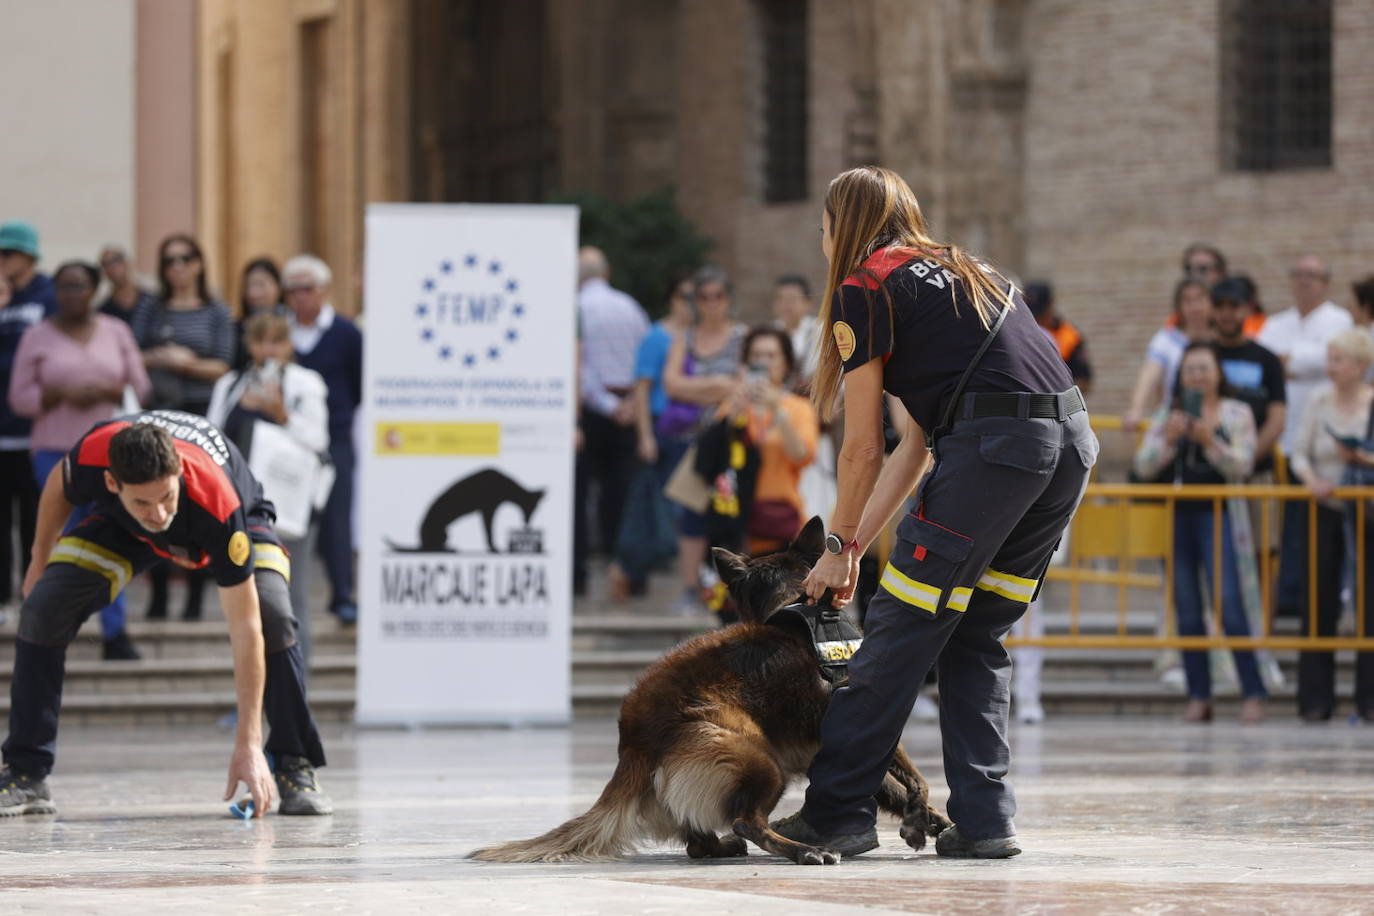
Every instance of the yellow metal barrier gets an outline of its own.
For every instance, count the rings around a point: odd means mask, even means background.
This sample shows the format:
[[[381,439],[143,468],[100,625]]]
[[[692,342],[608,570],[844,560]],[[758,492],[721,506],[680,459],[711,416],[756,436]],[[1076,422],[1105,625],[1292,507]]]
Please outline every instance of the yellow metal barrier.
[[[1316,570],[1316,501],[1307,487],[1284,485],[1090,484],[1069,533],[1069,565],[1049,569],[1046,580],[1070,582],[1069,633],[1032,637],[1009,637],[1006,644],[1085,648],[1196,649],[1222,648],[1243,649],[1374,650],[1374,637],[1365,637],[1365,577],[1364,565],[1366,501],[1374,497],[1374,487],[1338,487],[1332,497],[1355,504],[1356,622],[1355,637],[1290,636],[1273,634],[1271,584],[1274,565],[1269,549],[1277,523],[1274,502],[1306,502],[1308,517],[1308,570]],[[1210,636],[1144,636],[1127,633],[1128,588],[1144,588],[1160,593],[1162,611],[1172,620],[1173,565],[1172,522],[1175,505],[1181,501],[1211,501],[1213,514],[1213,583],[1222,583],[1222,514],[1229,499],[1261,500],[1260,527],[1254,542],[1259,546],[1261,605],[1264,610],[1260,634],[1246,637],[1224,636],[1221,588],[1212,588],[1212,632]],[[1117,624],[1115,634],[1085,633],[1081,629],[1081,591],[1083,584],[1104,584],[1117,586]],[[1317,632],[1317,581],[1315,574],[1308,576],[1308,633]],[[1149,559],[1163,564],[1163,575],[1139,571],[1138,562]],[[1117,564],[1114,570],[1095,569],[1085,563],[1110,559]]]
[[[1273,634],[1271,583],[1277,568],[1269,547],[1279,527],[1273,501],[1304,501],[1308,507],[1308,571],[1316,569],[1316,502],[1305,486],[1259,484],[1237,485],[1116,484],[1090,483],[1071,525],[1067,565],[1050,567],[1045,580],[1070,583],[1069,632],[1035,637],[1007,636],[1006,645],[1096,649],[1291,649],[1321,651],[1344,649],[1374,651],[1374,636],[1365,637],[1365,583],[1364,561],[1366,500],[1374,499],[1374,487],[1339,487],[1333,498],[1356,503],[1356,637],[1291,636]],[[1222,510],[1227,499],[1261,500],[1260,527],[1254,539],[1259,548],[1259,574],[1263,615],[1260,635],[1244,637],[1224,635],[1221,590],[1213,587],[1213,636],[1133,635],[1126,631],[1129,589],[1144,589],[1160,595],[1161,619],[1173,622],[1173,513],[1178,501],[1211,500],[1213,504],[1213,584],[1222,582]],[[1116,633],[1084,633],[1081,626],[1083,585],[1116,585]],[[1315,575],[1308,575],[1308,632],[1317,631],[1317,583]],[[891,552],[896,518],[880,534],[873,549],[882,564]],[[1093,414],[1090,423],[1095,431],[1113,430],[1125,432],[1120,416]],[[1276,446],[1274,453],[1276,477],[1286,479],[1285,458]],[[1163,573],[1139,569],[1144,560],[1162,564]],[[1086,564],[1101,561],[1115,561],[1116,569],[1099,569]]]

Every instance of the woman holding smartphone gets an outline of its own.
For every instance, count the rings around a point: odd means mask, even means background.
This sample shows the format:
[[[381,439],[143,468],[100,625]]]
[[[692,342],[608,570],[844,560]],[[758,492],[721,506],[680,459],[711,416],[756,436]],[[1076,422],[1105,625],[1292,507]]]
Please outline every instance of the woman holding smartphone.
[[[1183,351],[1172,403],[1156,412],[1133,463],[1137,473],[1147,480],[1172,466],[1174,482],[1201,484],[1243,483],[1254,465],[1256,434],[1252,410],[1235,396],[1222,374],[1217,348],[1210,342],[1192,342]],[[1211,592],[1214,588],[1214,520],[1212,499],[1176,501],[1173,534],[1174,600],[1178,634],[1182,636],[1204,636],[1203,575]],[[1248,537],[1248,515],[1224,510],[1222,521],[1222,583],[1223,627],[1229,636],[1250,636],[1237,551],[1237,535]],[[1190,722],[1211,721],[1213,713],[1210,670],[1206,651],[1182,652],[1189,699],[1184,718]],[[1263,720],[1263,700],[1266,694],[1254,652],[1237,650],[1234,659],[1244,698],[1240,719],[1247,724]]]
[[[800,531],[805,520],[800,485],[801,472],[814,460],[819,437],[819,421],[810,401],[787,390],[786,385],[795,370],[796,359],[788,333],[775,327],[759,326],[750,330],[744,341],[741,384],[721,411],[745,424],[746,438],[759,452],[760,460],[746,527],[749,554],[756,555],[782,549]]]

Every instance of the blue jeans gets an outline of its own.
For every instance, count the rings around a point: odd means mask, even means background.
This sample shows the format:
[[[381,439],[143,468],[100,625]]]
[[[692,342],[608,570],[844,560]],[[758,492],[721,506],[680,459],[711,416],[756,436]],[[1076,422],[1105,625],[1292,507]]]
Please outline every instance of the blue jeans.
[[[1181,504],[1176,507],[1174,519],[1174,599],[1178,634],[1182,636],[1207,635],[1204,623],[1203,590],[1204,576],[1210,591],[1215,595],[1213,577],[1213,512],[1210,505],[1194,506]],[[1227,636],[1249,636],[1250,632],[1241,593],[1238,565],[1229,516],[1222,510],[1222,624]],[[1212,691],[1208,655],[1206,651],[1186,651],[1182,654],[1189,698],[1210,699]],[[1243,695],[1247,698],[1266,696],[1253,651],[1235,650],[1234,659]]]
[[[100,610],[102,634],[107,641],[125,631],[126,601],[122,591],[111,604]],[[33,453],[32,458],[34,473],[40,492],[53,468],[62,460],[66,453],[62,451],[50,450],[38,450]],[[91,513],[88,506],[78,506],[73,511],[64,530],[64,534]]]

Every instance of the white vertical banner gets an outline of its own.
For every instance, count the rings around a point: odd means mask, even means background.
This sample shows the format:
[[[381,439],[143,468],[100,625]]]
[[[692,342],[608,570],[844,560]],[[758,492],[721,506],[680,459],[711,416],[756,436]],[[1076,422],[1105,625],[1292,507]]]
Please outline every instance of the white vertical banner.
[[[363,406],[360,463],[358,677],[356,719],[360,724],[565,723],[571,718],[570,659],[577,212],[576,207],[527,205],[373,204],[367,208]]]

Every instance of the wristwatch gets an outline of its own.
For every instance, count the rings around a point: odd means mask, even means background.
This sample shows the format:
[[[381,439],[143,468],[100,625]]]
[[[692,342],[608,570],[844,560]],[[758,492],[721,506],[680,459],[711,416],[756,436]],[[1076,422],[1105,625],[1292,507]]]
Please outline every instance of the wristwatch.
[[[857,550],[859,545],[857,539],[853,539],[847,543],[838,535],[832,532],[827,535],[824,542],[825,549],[828,553],[838,556],[842,555],[847,551],[852,549]]]

